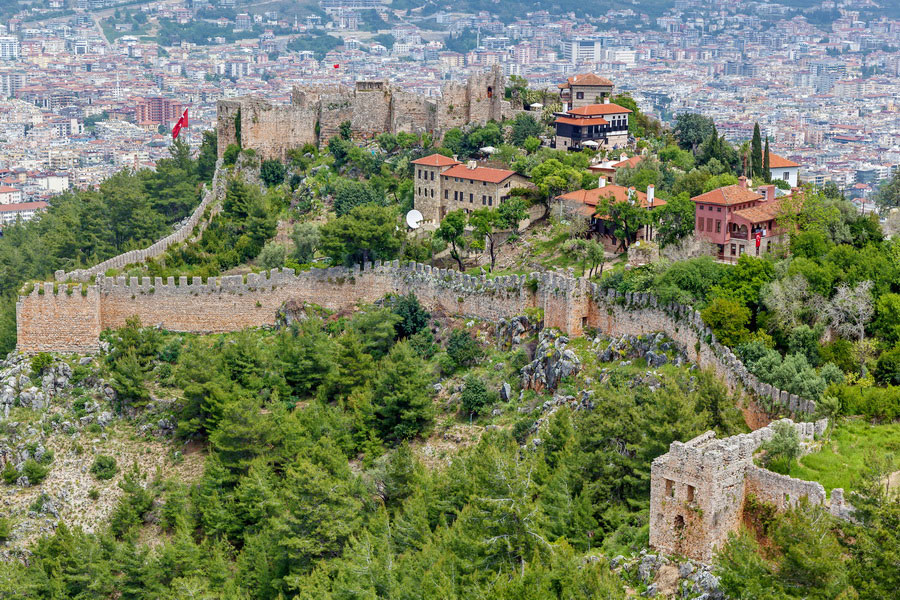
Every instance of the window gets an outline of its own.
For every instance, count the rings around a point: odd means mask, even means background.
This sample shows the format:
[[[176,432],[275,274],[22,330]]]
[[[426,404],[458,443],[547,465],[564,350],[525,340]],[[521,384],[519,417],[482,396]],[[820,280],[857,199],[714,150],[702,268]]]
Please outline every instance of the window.
[[[665,495],[668,497],[674,497],[674,482],[671,480],[665,479]]]
[[[486,196],[484,195],[482,195],[481,201],[482,199],[482,204],[483,206],[486,205]]]
[[[488,182],[484,181],[482,182],[483,186],[485,186],[488,184],[486,183]]]
[[[713,219],[711,218],[707,218],[706,221],[707,230],[710,232],[712,232],[713,231],[713,227],[712,223]]]
[[[579,99],[583,99],[584,97],[584,92],[576,92],[576,98]]]
[[[454,191],[454,201],[457,201],[458,199],[458,191]]]
[[[444,199],[448,199],[449,194],[449,190],[444,189]]]
[[[722,212],[722,208],[721,207],[717,207],[717,212]]]
[[[422,171],[421,169],[417,169],[417,178],[420,179],[422,178]]]
[[[431,197],[434,198],[434,190],[432,187],[431,192]]]
[[[704,231],[704,221],[703,217],[699,217],[697,221],[698,221],[698,228],[700,232]]]
[[[474,194],[472,193],[470,193],[469,196],[469,202],[472,203],[473,203],[474,198]]]
[[[789,179],[789,172],[787,171],[786,170],[783,174],[783,180],[788,181]]]
[[[702,205],[698,205],[698,210],[702,211],[703,209],[704,211],[704,206]]]
[[[494,197],[490,196],[488,198],[488,206],[492,206],[492,202],[493,198]]]
[[[735,256],[736,254],[736,246],[735,244],[731,244],[730,247],[730,252],[731,256]]]
[[[694,496],[695,490],[694,486],[688,484],[687,489],[687,501],[690,502],[694,502]]]
[[[720,220],[716,220],[716,227],[715,229],[716,233],[720,233],[721,231],[721,227],[722,221]]]
[[[433,170],[431,173],[431,174],[430,178],[433,182],[435,173]]]

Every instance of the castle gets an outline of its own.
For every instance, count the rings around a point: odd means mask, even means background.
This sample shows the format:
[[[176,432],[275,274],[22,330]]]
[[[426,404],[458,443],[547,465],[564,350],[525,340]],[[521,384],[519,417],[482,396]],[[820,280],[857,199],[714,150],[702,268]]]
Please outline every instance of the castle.
[[[514,116],[509,102],[504,100],[506,81],[498,65],[490,71],[470,76],[465,83],[449,82],[443,86],[440,96],[430,97],[406,91],[385,81],[359,81],[353,86],[294,86],[290,105],[274,105],[263,99],[250,96],[217,101],[218,154],[221,158],[229,144],[237,144],[246,149],[252,149],[264,159],[284,159],[289,150],[308,144],[319,145],[339,134],[341,123],[350,122],[353,137],[371,138],[382,133],[429,133],[439,138],[451,128],[502,120]]]
[[[711,430],[685,443],[673,442],[668,453],[656,458],[651,464],[650,546],[669,554],[680,555],[708,563],[716,549],[725,543],[729,533],[737,530],[742,520],[745,499],[750,495],[781,510],[794,506],[804,498],[811,504],[824,505],[832,515],[847,519],[854,509],[844,503],[843,490],[839,488],[832,489],[830,503],[826,503],[825,490],[820,483],[800,480],[772,472],[755,465],[753,461],[754,452],[774,435],[774,423],[750,433],[719,440]],[[825,431],[828,421],[823,419],[815,423],[795,423],[785,419],[797,432],[801,441],[810,441]]]

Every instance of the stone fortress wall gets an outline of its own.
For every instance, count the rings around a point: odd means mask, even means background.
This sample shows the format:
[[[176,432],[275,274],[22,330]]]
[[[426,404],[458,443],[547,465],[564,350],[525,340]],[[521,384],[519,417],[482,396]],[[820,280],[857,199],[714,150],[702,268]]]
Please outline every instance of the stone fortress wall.
[[[240,125],[240,144],[243,148],[252,149],[264,159],[284,159],[288,151],[308,143],[318,146],[339,133],[340,124],[349,120],[354,137],[370,138],[382,133],[431,133],[440,138],[449,129],[473,123],[483,124],[490,120],[501,121],[514,115],[509,103],[504,100],[505,78],[498,66],[487,72],[471,75],[465,83],[451,82],[444,85],[440,96],[429,97],[409,92],[383,81],[358,81],[355,86],[294,86],[290,105],[274,105],[263,99],[250,96],[218,101],[217,109],[218,155],[222,156],[228,145],[238,143],[237,123]]]
[[[198,278],[138,278],[97,276],[94,284],[43,283],[17,301],[18,351],[96,352],[101,330],[120,327],[134,314],[145,324],[185,332],[223,332],[274,324],[276,310],[287,300],[314,303],[335,311],[354,307],[358,303],[372,302],[389,293],[415,293],[427,309],[495,321],[523,314],[528,307],[544,309],[544,325],[578,337],[589,327],[608,335],[641,334],[662,331],[681,344],[699,365],[712,368],[733,391],[740,392],[766,406],[779,406],[796,415],[814,413],[816,404],[763,383],[750,374],[729,348],[718,343],[695,309],[682,305],[661,303],[653,294],[604,292],[595,284],[567,274],[549,272],[491,278],[469,276],[454,270],[434,269],[428,265],[378,261],[364,269],[337,267],[294,273],[290,268],[259,275],[213,277],[205,282]]]
[[[712,430],[687,442],[673,442],[668,453],[656,458],[651,465],[650,546],[666,553],[684,556],[708,563],[717,548],[724,544],[729,533],[737,530],[742,520],[745,500],[749,494],[782,510],[794,506],[804,498],[811,504],[826,506],[830,513],[840,518],[849,518],[853,509],[844,502],[843,489],[833,489],[830,502],[826,500],[825,490],[820,483],[795,479],[760,468],[753,463],[753,453],[774,435],[773,424],[749,433],[718,440]],[[824,433],[828,423],[825,419],[812,423],[798,423],[782,420],[795,428],[801,440],[807,442]]]
[[[186,221],[178,230],[160,239],[147,248],[129,251],[111,258],[86,269],[78,269],[70,272],[58,271],[54,274],[57,281],[71,281],[82,282],[89,281],[92,277],[103,274],[110,269],[120,269],[128,265],[140,263],[163,254],[171,246],[185,241],[196,235],[202,233],[208,223],[203,218],[208,208],[213,204],[214,210],[218,207],[217,200],[224,197],[225,187],[225,176],[220,176],[221,159],[217,163],[212,186],[205,191],[201,201]]]

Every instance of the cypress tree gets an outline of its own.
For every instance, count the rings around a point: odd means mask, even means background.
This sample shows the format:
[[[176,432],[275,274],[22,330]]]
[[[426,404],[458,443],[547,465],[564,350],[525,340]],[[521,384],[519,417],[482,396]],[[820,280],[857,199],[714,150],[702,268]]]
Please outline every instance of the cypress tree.
[[[759,126],[757,121],[755,124],[753,136],[751,143],[751,177],[755,179],[755,178],[763,176],[763,164],[761,135]]]
[[[769,151],[769,141],[767,136],[765,143],[763,158],[763,177],[768,184],[771,180],[770,160]]]

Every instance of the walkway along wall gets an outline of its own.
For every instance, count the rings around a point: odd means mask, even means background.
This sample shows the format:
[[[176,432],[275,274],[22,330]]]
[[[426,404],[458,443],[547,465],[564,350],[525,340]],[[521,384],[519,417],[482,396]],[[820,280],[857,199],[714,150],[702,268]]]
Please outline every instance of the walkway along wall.
[[[335,311],[353,307],[356,303],[371,303],[389,293],[415,293],[427,309],[491,320],[522,315],[527,308],[542,308],[545,326],[561,329],[571,336],[580,336],[589,327],[608,335],[639,334],[663,331],[686,348],[700,366],[713,368],[733,391],[750,394],[765,407],[782,407],[794,414],[814,413],[815,403],[764,384],[746,370],[730,349],[718,343],[695,309],[682,305],[662,305],[652,294],[603,292],[594,283],[558,273],[533,273],[527,276],[476,277],[420,264],[401,265],[397,262],[368,264],[365,269],[336,267],[296,273],[289,269],[267,273],[211,278],[205,283],[199,278],[156,278],[98,277],[95,284],[45,284],[20,297],[17,306],[18,351],[97,352],[101,330],[122,327],[129,316],[137,315],[144,324],[185,332],[223,332],[274,324],[276,311],[287,300],[313,303]]]

